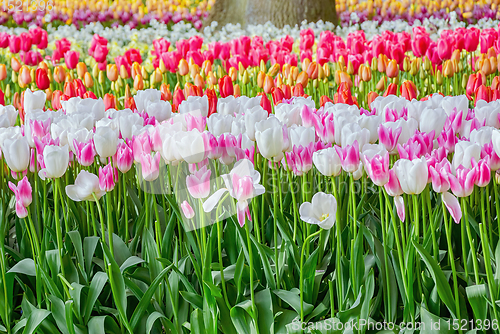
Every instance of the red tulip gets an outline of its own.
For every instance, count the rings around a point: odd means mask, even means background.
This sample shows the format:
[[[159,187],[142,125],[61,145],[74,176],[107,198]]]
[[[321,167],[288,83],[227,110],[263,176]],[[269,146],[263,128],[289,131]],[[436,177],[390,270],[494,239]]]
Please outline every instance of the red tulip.
[[[64,85],[64,91],[63,89],[64,95],[65,95],[71,98],[72,97],[76,97],[75,87],[74,86],[71,82],[67,81]]]
[[[50,82],[47,71],[45,68],[38,68],[35,73],[35,79],[37,86],[40,90],[44,90],[50,87]]]
[[[83,97],[86,91],[86,88],[84,84],[81,79],[74,79],[73,82],[73,84],[75,92],[75,96]]]
[[[57,90],[52,93],[51,105],[52,103],[52,109],[57,110],[63,109],[62,108],[61,101],[62,91],[58,90]]]
[[[451,46],[448,40],[443,38],[441,38],[438,43],[437,46],[437,51],[440,59],[442,60],[449,59],[451,58],[452,50]]]
[[[394,83],[390,83],[392,84],[389,84],[386,90],[383,95],[385,97],[389,95],[396,95],[397,91],[397,85]]]
[[[475,92],[476,102],[479,100],[484,100],[487,102],[491,102],[492,100],[492,92],[491,88],[484,85],[480,85]]]
[[[207,94],[209,104],[209,108],[208,117],[213,114],[217,112],[217,97],[216,93],[214,89],[207,89],[205,92],[206,96]]]
[[[133,97],[127,97],[129,98],[125,98],[124,103],[124,108],[127,109],[131,109],[133,111],[137,109],[136,104],[135,106],[135,101]]]
[[[339,86],[334,96],[334,103],[342,103],[352,105],[354,104],[354,100],[351,91],[347,82],[341,82]]]
[[[404,82],[403,83],[400,88],[401,96],[405,98],[410,101],[414,99],[416,99],[417,94],[416,93],[416,87],[414,83],[412,81],[408,80]]]
[[[186,99],[182,90],[180,89],[176,89],[173,96],[173,104],[174,110],[176,110],[177,111],[180,104]]]
[[[83,94],[83,98],[86,99],[88,98],[97,99],[96,95],[91,91],[87,91]]]
[[[20,50],[26,52],[27,52],[31,49],[32,43],[32,39],[30,34],[26,32],[20,34]]]
[[[304,91],[303,87],[301,83],[297,83],[293,88],[292,95],[295,97],[299,97],[304,95]]]
[[[105,106],[105,110],[112,109],[116,109],[116,100],[115,96],[109,93],[106,93],[103,100]]]
[[[227,75],[219,79],[219,91],[222,98],[224,98],[226,97],[234,94],[234,90],[233,85],[231,78]]]
[[[324,95],[320,97],[320,106],[322,107],[328,102],[334,103],[333,102],[333,100],[328,97],[329,96]]]
[[[161,96],[161,100],[165,101],[169,101],[172,100],[172,94],[169,88],[169,85],[165,83],[162,83],[160,87]]]
[[[275,106],[280,103],[281,103],[284,98],[284,95],[281,89],[277,87],[274,87],[272,90],[272,94],[273,102]]]
[[[466,87],[466,93],[468,96],[472,96],[474,94],[478,87],[482,85],[482,76],[479,74],[471,74],[469,77]]]
[[[368,93],[367,98],[367,102],[370,109],[371,111],[371,103],[379,96],[376,92],[372,91]]]
[[[260,105],[262,108],[268,112],[268,115],[272,113],[272,108],[271,103],[266,94],[262,93],[258,93],[258,96],[261,96],[261,100]]]
[[[280,87],[284,95],[284,98],[287,99],[291,99],[292,95],[291,88],[289,85],[287,85],[284,84]]]
[[[5,105],[4,94],[4,93],[0,88],[0,103],[1,105]]]
[[[465,50],[469,52],[473,52],[477,49],[479,42],[479,33],[480,33],[479,29],[475,28],[469,28],[471,29],[467,29],[464,36],[465,40]]]

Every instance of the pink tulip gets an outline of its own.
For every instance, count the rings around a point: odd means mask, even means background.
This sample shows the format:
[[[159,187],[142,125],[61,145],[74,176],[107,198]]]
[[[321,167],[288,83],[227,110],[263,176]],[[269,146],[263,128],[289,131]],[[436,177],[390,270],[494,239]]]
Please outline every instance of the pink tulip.
[[[76,153],[77,158],[79,163],[83,166],[90,166],[94,162],[94,158],[96,154],[94,143],[92,139],[85,143],[86,142],[79,143],[75,138],[74,140],[74,146]]]
[[[67,51],[64,55],[65,62],[66,66],[70,69],[75,69],[79,59],[79,52],[73,51]]]
[[[472,158],[472,163],[473,169],[475,169],[477,177],[476,176],[475,184],[479,187],[484,187],[488,185],[491,179],[491,170],[489,166],[489,158],[483,159],[476,163],[474,158]]]
[[[450,187],[454,195],[458,197],[466,197],[471,195],[474,189],[474,187],[477,177],[477,170],[474,168],[470,169],[463,167],[461,164],[456,171],[456,176],[450,173],[449,175]]]
[[[155,153],[154,155],[143,153],[140,157],[140,162],[142,170],[142,176],[145,181],[153,181],[157,179],[159,175],[160,153]]]
[[[113,190],[115,185],[114,172],[114,170],[111,164],[107,164],[103,169],[103,167],[99,167],[99,186],[102,191],[108,192]]]
[[[382,156],[378,154],[371,158],[367,156],[363,156],[363,162],[366,170],[369,176],[373,183],[374,183],[378,186],[383,186],[389,182],[389,153],[387,152]]]
[[[402,131],[402,127],[400,127],[395,130],[391,128],[385,127],[385,126],[381,124],[378,129],[379,141],[379,142],[385,146],[387,151],[391,153],[395,150],[397,143]]]
[[[192,219],[195,215],[195,213],[193,209],[189,203],[186,200],[182,202],[181,207],[182,210],[184,215],[187,219]]]
[[[487,158],[489,162],[490,169],[493,171],[497,171],[500,167],[500,158],[495,151],[492,143],[486,143],[482,148],[481,154],[481,158]]]
[[[442,199],[444,203],[454,220],[457,225],[460,221],[462,216],[462,212],[458,199],[452,194],[448,192],[444,192],[442,195]]]
[[[435,165],[437,166],[429,166],[429,173],[431,177],[432,185],[434,191],[438,193],[442,193],[447,192],[450,188],[449,174],[451,174],[451,164],[446,158],[440,162]]]
[[[9,188],[14,192],[16,201],[16,213],[19,218],[24,218],[28,215],[27,208],[31,203],[32,201],[32,189],[30,183],[25,175],[24,178],[19,182],[17,186],[13,183],[9,181],[8,184]]]
[[[307,172],[311,169],[313,164],[312,157],[314,152],[313,147],[314,143],[310,143],[308,146],[304,147],[302,145],[294,146],[292,152],[286,153],[288,163],[289,167],[293,171],[295,175],[300,176]]]
[[[200,199],[208,197],[210,193],[210,182],[211,170],[204,166],[191,175],[186,177],[186,184],[189,194],[194,198]]]
[[[118,145],[117,151],[115,155],[114,156],[114,162],[118,169],[119,170],[123,173],[124,173],[128,172],[131,168],[134,158],[133,160],[133,155],[132,150],[129,145],[125,144],[127,143],[123,143]]]
[[[226,165],[231,164],[234,160],[236,156],[235,150],[238,146],[237,143],[237,139],[230,133],[219,135],[217,147],[221,155],[220,158],[220,162]]]
[[[200,131],[198,132],[203,132],[205,130],[207,121],[206,117],[200,116],[202,115],[196,116],[194,116],[190,114],[185,114],[186,123],[187,129],[187,131],[190,131],[194,129],[198,129]]]
[[[349,173],[353,173],[358,170],[360,162],[359,149],[359,145],[356,139],[352,145],[348,145],[344,148],[341,148],[335,145],[335,148],[341,160],[343,170]]]
[[[137,162],[139,162],[143,154],[150,154],[152,150],[152,146],[151,139],[147,131],[139,135],[134,137],[133,140],[132,145],[134,160]]]

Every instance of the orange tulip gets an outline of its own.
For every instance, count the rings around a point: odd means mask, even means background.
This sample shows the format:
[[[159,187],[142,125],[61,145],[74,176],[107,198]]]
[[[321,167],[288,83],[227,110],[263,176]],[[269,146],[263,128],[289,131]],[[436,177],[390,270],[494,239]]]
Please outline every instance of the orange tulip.
[[[165,83],[162,83],[160,87],[161,97],[162,100],[164,101],[168,101],[172,100],[172,94],[169,88],[171,86]]]
[[[309,78],[307,73],[305,71],[301,71],[296,80],[296,82],[301,84],[303,86],[301,87],[306,87],[308,83]]]
[[[144,79],[145,77],[146,76],[142,75],[142,69],[140,64],[136,62],[135,61],[132,65],[131,71],[131,75],[132,79],[135,79],[135,77],[137,74],[141,74],[141,75]]]
[[[317,79],[318,77],[318,64],[315,62],[311,62],[308,67],[306,72],[308,76],[311,80]]]
[[[271,76],[267,75],[266,76],[264,81],[264,85],[263,87],[264,91],[266,94],[270,94],[273,88],[275,87],[273,78]]]
[[[23,88],[30,83],[31,83],[32,80],[30,71],[28,67],[24,65],[23,65],[20,70],[19,75],[19,85]]]
[[[404,82],[403,83],[400,88],[401,96],[405,98],[410,101],[417,98],[417,90],[415,85],[412,81],[408,80]]]
[[[499,76],[495,76],[492,81],[492,82],[491,86],[490,86],[492,90],[496,90],[500,89],[500,78]]]
[[[259,71],[257,77],[257,84],[259,88],[263,88],[264,84],[264,83],[266,76],[265,72],[261,71]]]
[[[21,68],[21,64],[17,58],[16,57],[12,57],[11,60],[11,67],[14,72],[19,72],[19,71]]]
[[[6,79],[7,75],[6,68],[5,64],[0,64],[0,81],[2,81]]]
[[[236,68],[232,67],[231,67],[228,74],[231,79],[232,82],[235,82],[237,79],[237,73],[238,75]]]
[[[84,77],[84,83],[87,88],[89,88],[93,87],[94,83],[92,77],[89,72],[85,72]]]
[[[136,91],[143,90],[144,88],[144,82],[142,78],[141,74],[136,74],[134,81],[134,88]]]
[[[194,80],[195,85],[199,87],[200,89],[204,89],[205,87],[205,82],[202,77],[199,73],[197,73]]]
[[[189,65],[185,59],[181,59],[178,66],[179,73],[182,77],[183,76],[189,73]]]
[[[118,78],[118,69],[116,64],[111,64],[109,65],[108,65],[106,73],[107,77],[110,81],[116,81]]]
[[[127,79],[129,78],[129,74],[125,66],[122,64],[120,67],[119,73],[121,78],[123,79]]]
[[[235,84],[234,87],[234,96],[237,97],[241,96],[241,93],[239,84]]]
[[[389,62],[386,69],[386,73],[389,78],[393,78],[398,76],[399,74],[399,66],[396,61],[396,60],[393,59],[389,61]]]
[[[367,102],[370,109],[371,111],[371,104],[379,95],[375,92],[371,91],[373,92],[369,92],[367,96]]]
[[[77,74],[80,79],[84,77],[84,76],[87,71],[87,67],[85,63],[81,62],[79,62],[76,67],[77,71]]]
[[[211,64],[210,60],[206,60],[202,63],[202,67],[201,71],[206,75],[204,76],[208,75],[209,72],[212,71],[212,62]]]

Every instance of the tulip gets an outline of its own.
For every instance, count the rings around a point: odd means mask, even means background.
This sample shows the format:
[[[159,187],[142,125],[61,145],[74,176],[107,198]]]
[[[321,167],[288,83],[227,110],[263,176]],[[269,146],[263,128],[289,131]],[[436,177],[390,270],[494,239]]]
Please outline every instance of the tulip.
[[[428,172],[427,163],[424,157],[420,159],[412,159],[414,160],[402,159],[398,160],[394,165],[394,170],[397,177],[400,183],[402,189],[404,193],[409,194],[420,194],[424,189],[427,183],[428,177]]]
[[[113,190],[115,186],[114,174],[114,170],[111,164],[107,164],[103,169],[103,167],[99,167],[99,186],[102,191],[108,192]]]
[[[74,150],[77,157],[79,163],[83,166],[89,166],[93,164],[96,152],[94,147],[94,143],[92,139],[87,142],[83,142],[81,143],[74,139],[73,142]]]
[[[143,179],[148,182],[153,181],[157,179],[159,175],[159,166],[161,157],[159,153],[155,153],[154,155],[143,153],[140,157],[140,162],[142,174]]]
[[[23,88],[27,85],[32,82],[32,79],[29,68],[24,65],[23,65],[20,70],[19,75],[19,85]]]
[[[61,146],[50,145],[46,145],[43,151],[43,161],[46,167],[39,171],[39,176],[43,181],[47,178],[59,178],[64,175],[67,169],[69,162],[69,149],[68,145]]]
[[[50,87],[50,82],[49,78],[47,74],[47,70],[42,68],[38,68],[36,71],[35,79],[37,86],[40,90],[44,90]]]
[[[386,90],[383,95],[385,97],[389,96],[390,95],[396,95],[397,91],[397,85],[394,83],[390,83],[392,84],[389,84]]]
[[[13,183],[9,181],[8,184],[9,188],[14,192],[16,203],[15,207],[16,213],[19,218],[23,218],[27,217],[28,213],[26,208],[31,204],[32,200],[32,188],[26,176],[24,176],[22,180],[18,182],[17,186]]]
[[[232,81],[230,77],[226,75],[220,79],[219,80],[219,91],[222,98],[226,98],[228,96],[233,95],[234,91],[233,85]]]
[[[202,168],[192,174],[186,177],[186,184],[189,194],[194,198],[199,199],[203,199],[209,196],[210,192],[210,182],[211,170],[207,169],[204,165]]]
[[[390,61],[389,62],[386,69],[386,73],[389,78],[393,78],[398,76],[399,74],[399,66],[397,62],[394,59]]]
[[[332,228],[335,223],[336,219],[337,206],[337,202],[334,196],[330,194],[326,194],[322,192],[317,192],[313,197],[311,202],[306,202],[302,203],[299,209],[300,219],[310,224],[314,224],[324,229],[328,229]]]
[[[404,82],[403,83],[400,88],[401,96],[405,98],[410,101],[417,98],[417,90],[415,84],[411,81],[408,80]]]
[[[11,171],[18,173],[23,172],[28,168],[30,160],[30,149],[27,141],[25,137],[15,139],[13,138],[8,138],[3,141],[2,148],[2,152],[6,162]]]
[[[459,166],[456,171],[456,175],[449,174],[450,187],[454,195],[458,197],[466,197],[471,195],[473,191],[477,176],[477,172],[475,168],[470,169],[462,166]]]
[[[78,63],[79,57],[79,52],[73,51],[67,51],[64,55],[65,63],[69,70],[70,69],[75,69]]]
[[[450,193],[445,191],[442,195],[442,200],[448,210],[456,223],[458,224],[460,221],[462,216],[462,212],[458,199]]]
[[[187,75],[189,72],[189,65],[185,59],[181,59],[178,66],[178,70],[180,75],[183,76]]]
[[[112,109],[116,109],[116,101],[115,96],[109,93],[106,93],[103,99],[104,104],[105,106],[105,110]]]
[[[278,119],[274,117],[269,118],[255,123],[255,136],[258,148],[260,152],[266,159],[271,160],[278,161],[283,158],[283,145],[284,141],[283,130],[282,125]]]
[[[470,96],[474,95],[478,87],[482,85],[482,76],[477,74],[471,74],[468,79],[466,89],[466,93]]]
[[[237,162],[229,174],[221,175],[226,187],[218,190],[203,203],[203,208],[205,212],[211,212],[216,206],[226,191],[229,192],[230,196],[237,200],[237,213],[238,221],[241,227],[245,225],[245,215],[250,219],[250,215],[248,207],[248,203],[252,198],[260,195],[265,192],[265,188],[259,184],[260,180],[260,173],[254,170],[254,166],[249,159],[243,159]]]
[[[117,168],[123,173],[124,173],[128,172],[131,168],[134,159],[133,158],[132,150],[127,144],[123,143],[118,145],[117,151],[115,155],[113,156],[114,162]]]
[[[382,156],[377,154],[371,158],[367,155],[363,155],[363,163],[368,174],[373,183],[379,186],[383,186],[389,182],[389,153],[387,152]]]
[[[357,171],[359,167],[360,163],[359,149],[359,145],[357,140],[355,140],[352,145],[347,145],[343,148],[338,147],[340,146],[335,146],[335,150],[340,158],[342,165],[342,169],[348,173],[353,173]]]
[[[33,92],[29,89],[25,91],[23,104],[25,112],[28,112],[36,110],[41,110],[45,107],[46,96],[45,92],[41,91],[37,91]]]
[[[116,81],[118,78],[118,69],[116,64],[110,64],[112,65],[108,65],[106,72],[107,78],[111,81]]]
[[[187,219],[192,219],[195,215],[195,213],[193,209],[189,203],[186,200],[181,203],[181,208],[184,215]]]
[[[260,105],[263,109],[267,111],[267,112],[269,116],[272,112],[272,107],[271,103],[266,94],[260,93],[258,93],[258,96],[261,96]]]
[[[4,64],[0,64],[0,81],[2,81],[6,79],[7,77],[6,65]]]
[[[94,143],[96,151],[99,156],[104,159],[115,155],[117,149],[118,133],[109,126],[103,126],[97,128],[94,135]]]
[[[335,148],[332,147],[325,149],[314,152],[312,158],[314,165],[322,175],[327,176],[336,176],[340,175],[342,164],[339,156]]]
[[[66,77],[66,73],[63,67],[62,66],[58,66],[54,68],[54,72],[53,76],[54,80],[58,83],[63,83]]]
[[[90,173],[85,170],[81,170],[77,177],[76,177],[74,185],[70,185],[66,186],[65,190],[67,195],[71,200],[76,201],[92,201],[99,200],[105,193],[105,191],[101,190],[99,183],[99,179],[97,175]]]

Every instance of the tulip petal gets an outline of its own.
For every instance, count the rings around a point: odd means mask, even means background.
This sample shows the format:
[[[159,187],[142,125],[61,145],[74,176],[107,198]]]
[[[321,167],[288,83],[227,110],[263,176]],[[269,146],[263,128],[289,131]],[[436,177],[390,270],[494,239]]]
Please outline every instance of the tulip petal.
[[[227,188],[223,188],[218,190],[203,203],[203,210],[208,213],[212,211],[220,200],[223,195],[228,190]]]
[[[460,205],[458,199],[452,194],[448,192],[446,192],[442,194],[442,199],[445,205],[449,211],[454,220],[456,224],[460,223],[461,217],[462,217],[462,213]]]
[[[397,211],[398,216],[402,222],[403,221],[405,220],[405,209],[404,200],[402,196],[398,196],[394,197],[394,200]]]

